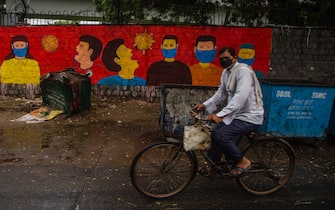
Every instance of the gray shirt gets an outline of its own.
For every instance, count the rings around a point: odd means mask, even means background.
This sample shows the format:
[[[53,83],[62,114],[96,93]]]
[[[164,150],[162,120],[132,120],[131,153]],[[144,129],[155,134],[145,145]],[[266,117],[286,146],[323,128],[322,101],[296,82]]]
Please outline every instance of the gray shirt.
[[[226,124],[230,124],[232,120],[237,119],[258,125],[262,125],[263,121],[264,110],[262,104],[256,102],[261,99],[261,93],[256,95],[257,92],[261,92],[259,84],[254,71],[248,66],[244,64],[239,64],[237,61],[230,70],[225,69],[221,76],[221,83],[217,91],[213,96],[203,103],[209,113],[214,113],[219,105],[226,102],[226,106],[220,111],[215,114],[219,117],[224,117],[222,121]],[[230,84],[228,84],[229,76],[233,76],[235,78],[230,78],[229,82],[233,81],[234,88],[229,88]],[[259,88],[259,91],[256,89]]]

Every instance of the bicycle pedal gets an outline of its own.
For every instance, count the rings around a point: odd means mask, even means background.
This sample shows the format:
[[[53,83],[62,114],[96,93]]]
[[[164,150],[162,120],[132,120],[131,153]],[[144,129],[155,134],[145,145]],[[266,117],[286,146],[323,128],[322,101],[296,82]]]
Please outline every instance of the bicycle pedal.
[[[202,176],[212,179],[214,179],[214,177],[216,174],[216,172],[211,169],[210,166],[204,165],[206,166],[203,166],[197,170],[197,173]]]
[[[222,179],[229,178],[233,177],[229,174],[231,173],[226,172],[222,172],[222,171],[218,173],[217,172],[217,176],[216,174],[217,178]]]

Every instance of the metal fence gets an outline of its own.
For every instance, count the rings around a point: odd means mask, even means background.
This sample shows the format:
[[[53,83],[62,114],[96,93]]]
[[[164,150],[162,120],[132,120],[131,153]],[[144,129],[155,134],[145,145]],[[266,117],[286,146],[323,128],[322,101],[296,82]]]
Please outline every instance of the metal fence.
[[[68,12],[70,11],[50,11],[35,13],[37,12],[22,13],[24,12],[6,12],[0,13],[0,26],[28,25],[54,25],[89,24],[107,24],[109,23],[104,21],[103,14],[94,10],[87,11],[83,11],[79,12],[75,11]],[[234,23],[230,22],[228,17],[226,11],[221,10],[217,10],[211,15],[211,19],[206,23],[209,25],[239,25],[238,23]],[[132,20],[131,24],[156,24],[149,18],[146,20]],[[167,24],[184,24],[182,19],[178,22],[172,22],[167,21]],[[199,24],[194,23],[198,26]]]
[[[61,11],[47,11],[45,12],[34,13],[30,13],[24,14],[25,13],[8,12],[0,14],[0,25],[3,26],[26,25],[58,25],[81,24],[99,24],[103,23],[103,16],[101,13],[94,11],[85,11],[79,13],[75,11],[68,12],[68,11],[59,12]]]

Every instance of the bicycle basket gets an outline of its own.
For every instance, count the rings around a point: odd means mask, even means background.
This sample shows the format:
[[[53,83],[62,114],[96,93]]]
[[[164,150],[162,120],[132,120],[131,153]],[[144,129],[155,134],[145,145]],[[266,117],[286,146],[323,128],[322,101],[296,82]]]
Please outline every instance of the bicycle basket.
[[[203,125],[197,124],[195,125],[190,125],[184,126],[184,133],[183,144],[185,151],[196,150],[206,150],[210,148],[211,144],[210,132],[210,128],[209,128]]]

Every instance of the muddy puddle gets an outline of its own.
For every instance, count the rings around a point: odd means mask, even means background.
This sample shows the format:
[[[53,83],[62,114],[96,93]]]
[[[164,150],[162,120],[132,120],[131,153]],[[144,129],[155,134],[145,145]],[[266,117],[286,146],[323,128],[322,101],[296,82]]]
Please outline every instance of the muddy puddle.
[[[52,163],[59,164],[74,164],[78,166],[90,164],[94,162],[96,164],[103,164],[123,165],[128,164],[132,157],[142,148],[151,142],[161,139],[160,131],[158,127],[143,127],[143,125],[134,125],[138,122],[124,124],[120,123],[95,123],[90,125],[80,126],[70,126],[48,129],[41,129],[37,127],[26,129],[21,129],[11,128],[2,130],[0,145],[0,162],[4,163],[27,164],[31,165],[38,164],[48,164]]]

